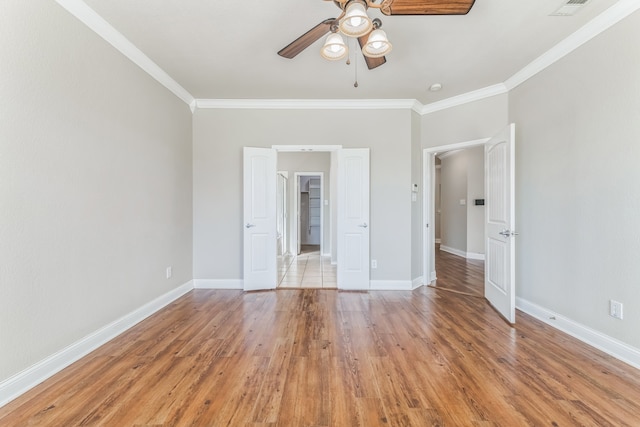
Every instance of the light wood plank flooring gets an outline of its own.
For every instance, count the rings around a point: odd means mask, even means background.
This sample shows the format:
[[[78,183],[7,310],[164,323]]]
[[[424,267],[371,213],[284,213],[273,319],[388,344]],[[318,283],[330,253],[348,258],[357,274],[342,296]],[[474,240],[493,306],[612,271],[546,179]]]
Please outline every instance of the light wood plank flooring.
[[[339,426],[640,426],[640,372],[520,312],[515,329],[510,327],[481,299],[423,287],[411,292],[344,292],[314,289],[245,293],[239,291],[195,290],[0,410],[1,426]]]
[[[479,297],[483,297],[484,293],[484,261],[480,260],[471,260],[440,250],[440,244],[435,244],[435,261],[437,280],[431,285],[438,288],[471,295]]]

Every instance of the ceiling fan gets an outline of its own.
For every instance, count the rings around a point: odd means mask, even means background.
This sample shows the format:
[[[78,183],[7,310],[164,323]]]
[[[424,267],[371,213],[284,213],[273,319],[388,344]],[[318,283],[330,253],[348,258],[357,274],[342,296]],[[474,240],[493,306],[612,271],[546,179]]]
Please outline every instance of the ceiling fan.
[[[378,9],[386,16],[401,15],[462,15],[467,14],[476,0],[324,0],[331,1],[343,11],[337,18],[325,19],[278,52],[280,56],[291,59],[322,37],[331,32],[320,53],[325,59],[338,60],[343,58],[347,55],[348,49],[343,40],[341,34],[351,37],[357,38],[368,68],[373,69],[385,63],[385,56],[392,48],[384,32],[380,29],[382,22],[377,18],[371,20],[366,13],[367,8]]]

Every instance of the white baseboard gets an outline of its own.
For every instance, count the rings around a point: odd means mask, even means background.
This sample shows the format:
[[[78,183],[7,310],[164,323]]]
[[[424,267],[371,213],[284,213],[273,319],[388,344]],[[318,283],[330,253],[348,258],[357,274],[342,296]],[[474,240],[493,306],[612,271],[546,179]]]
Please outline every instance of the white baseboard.
[[[430,275],[430,283],[431,283],[437,280],[436,271],[432,271]]]
[[[194,289],[231,289],[235,290],[240,289],[244,289],[244,284],[242,279],[193,279]]]
[[[413,284],[411,280],[370,280],[370,290],[378,291],[385,290],[413,290]]]
[[[437,244],[441,244],[441,239],[439,238],[437,238],[433,241]]]
[[[193,289],[193,283],[190,281],[177,288],[155,299],[132,312],[90,334],[78,341],[38,362],[32,366],[0,383],[0,408],[11,401],[93,351],[179,298]]]
[[[468,259],[480,260],[484,260],[485,259],[485,255],[483,254],[471,252],[467,252],[454,248],[442,245],[441,244],[440,249],[440,250]]]
[[[605,334],[578,323],[570,319],[522,298],[516,297],[516,307],[520,310],[538,319],[547,324],[572,336],[626,363],[636,368],[640,369],[640,350]]]
[[[485,254],[471,252],[467,252],[466,254],[466,258],[468,259],[479,260],[485,260]]]
[[[416,289],[424,284],[423,276],[419,276],[419,277],[413,279],[412,282],[412,290]]]
[[[466,259],[466,254],[465,252],[455,248],[450,247],[443,245],[441,245],[440,248],[441,251],[447,252],[461,257],[465,257]]]

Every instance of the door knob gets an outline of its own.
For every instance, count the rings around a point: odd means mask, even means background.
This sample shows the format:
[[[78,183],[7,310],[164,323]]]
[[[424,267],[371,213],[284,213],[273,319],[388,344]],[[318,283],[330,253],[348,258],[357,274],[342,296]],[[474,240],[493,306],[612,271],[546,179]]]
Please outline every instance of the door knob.
[[[515,236],[519,235],[519,233],[512,231],[508,230],[504,230],[500,232],[499,233],[499,234],[505,237]]]
[[[359,227],[363,228],[367,228],[368,226],[366,222],[357,226],[359,226]]]
[[[245,226],[247,229],[255,227],[255,224],[247,223]]]

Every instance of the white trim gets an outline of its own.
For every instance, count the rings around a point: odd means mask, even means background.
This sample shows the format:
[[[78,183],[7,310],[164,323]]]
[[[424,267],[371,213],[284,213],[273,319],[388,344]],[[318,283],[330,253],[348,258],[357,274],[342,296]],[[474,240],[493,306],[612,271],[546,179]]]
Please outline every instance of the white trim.
[[[466,252],[463,251],[458,249],[446,246],[441,244],[440,249],[442,251],[450,253],[461,257],[466,258]]]
[[[272,145],[271,149],[274,149],[279,152],[330,152],[339,150],[343,148],[342,145]]]
[[[452,150],[441,153],[439,153],[436,157],[440,158],[441,160],[449,157],[450,156],[460,152],[465,151],[462,149],[455,149],[457,150]],[[440,167],[441,169],[441,165],[439,165]]]
[[[467,252],[454,248],[442,245],[441,245],[439,250],[446,252],[462,257],[467,259],[480,260],[484,260],[486,255],[479,253],[471,252]]]
[[[445,99],[432,103],[423,106],[420,112],[421,115],[424,115],[457,106],[480,100],[498,95],[507,93],[508,89],[506,85],[502,83],[501,83],[483,88]]]
[[[467,259],[478,260],[485,260],[485,254],[472,252],[466,252],[466,257]]]
[[[51,355],[0,383],[0,408],[6,404],[52,376],[124,332],[192,290],[194,284],[190,281],[160,296],[130,313],[90,334],[61,350]]]
[[[441,239],[439,238],[437,238],[433,241],[437,244],[441,244]]]
[[[413,284],[411,280],[370,280],[370,290],[375,291],[391,290],[395,291],[404,290],[413,290]]]
[[[83,0],[56,0],[56,2],[124,55],[134,63],[191,107],[193,112],[194,107],[195,109],[194,97],[168,74],[118,31],[92,9]]]
[[[194,289],[229,289],[234,290],[238,289],[240,290],[244,289],[244,283],[243,279],[193,279]]]
[[[576,322],[570,319],[522,298],[516,296],[516,307],[523,312],[551,326],[576,338],[583,342],[596,348],[636,368],[640,369],[640,349],[633,347],[614,338]]]
[[[208,109],[294,109],[298,110],[311,109],[342,109],[346,110],[379,109],[412,109],[417,112],[423,107],[416,99],[196,99],[196,104],[197,108]]]
[[[463,142],[444,145],[433,147],[425,148],[424,151],[428,153],[444,152],[452,150],[456,150],[468,148],[483,145],[492,138],[482,138],[480,139],[472,140]]]
[[[431,283],[437,280],[437,278],[436,271],[432,271],[430,275],[430,283]]]
[[[412,288],[410,289],[414,290],[421,286],[425,285],[424,284],[423,276],[419,276],[419,277],[413,279],[412,282]]]
[[[530,78],[542,71],[584,44],[593,38],[597,36],[640,8],[640,3],[636,0],[620,0],[566,38],[557,44],[506,80],[504,84],[508,90],[512,90]]]

